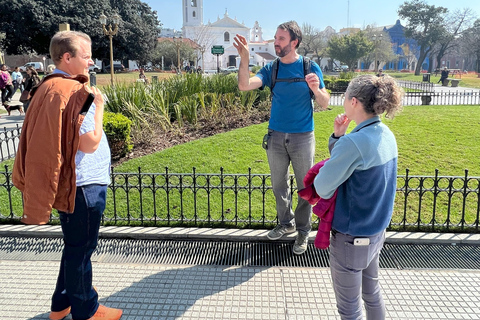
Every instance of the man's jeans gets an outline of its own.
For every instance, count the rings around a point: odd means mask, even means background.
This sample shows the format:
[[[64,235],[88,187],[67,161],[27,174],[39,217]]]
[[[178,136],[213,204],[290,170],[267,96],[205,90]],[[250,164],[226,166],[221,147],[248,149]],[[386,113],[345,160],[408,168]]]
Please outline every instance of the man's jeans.
[[[64,248],[62,256],[59,274],[55,291],[52,298],[51,311],[62,311],[71,305],[71,313],[74,320],[87,319],[93,316],[98,307],[98,296],[92,285],[92,273],[91,256],[97,245],[101,218],[105,208],[107,185],[86,185],[88,186],[77,187],[74,213],[70,214],[59,212],[64,239]]]
[[[273,190],[276,200],[276,207],[279,223],[284,226],[295,226],[298,231],[304,233],[310,232],[311,228],[311,217],[312,213],[311,206],[307,201],[299,197],[297,206],[294,213],[292,209],[292,197],[289,185],[289,166],[291,161],[295,177],[298,190],[304,189],[303,180],[308,171],[314,164],[315,141],[314,132],[298,133],[285,133],[268,129],[269,137],[267,144],[267,155],[271,173],[271,179]]]
[[[342,320],[362,320],[362,298],[365,304],[366,314],[368,320],[380,320],[385,319],[385,306],[381,291],[379,284],[378,274],[379,264],[379,255],[385,240],[385,231],[373,236],[361,237],[370,239],[370,245],[353,245],[355,236],[340,233],[332,230],[330,253],[330,266],[332,278],[337,304],[337,308]]]

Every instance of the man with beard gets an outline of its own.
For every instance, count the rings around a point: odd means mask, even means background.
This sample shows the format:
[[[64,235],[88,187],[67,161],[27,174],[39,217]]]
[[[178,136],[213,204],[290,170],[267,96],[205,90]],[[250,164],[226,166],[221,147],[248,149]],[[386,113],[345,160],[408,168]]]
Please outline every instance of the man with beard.
[[[294,213],[292,207],[292,197],[288,183],[290,162],[292,165],[298,189],[304,189],[303,179],[308,171],[314,164],[315,144],[313,114],[313,98],[323,110],[328,107],[329,95],[325,88],[321,70],[316,63],[311,62],[311,73],[304,74],[304,58],[296,52],[302,40],[302,32],[296,21],[289,21],[278,26],[275,36],[274,44],[276,53],[279,58],[278,67],[275,71],[272,62],[263,67],[255,76],[250,78],[248,69],[250,52],[245,37],[237,34],[234,40],[234,45],[241,59],[238,74],[238,86],[241,91],[247,91],[266,86],[272,88],[272,71],[277,72],[275,85],[272,90],[272,103],[268,131],[263,140],[263,146],[266,150],[271,173],[272,188],[276,199],[276,207],[279,224],[266,235],[271,240],[280,239],[284,234],[298,232],[293,249],[294,254],[303,254],[307,248],[309,233],[311,229],[311,205],[305,200],[298,197],[298,204]],[[312,97],[310,91],[314,92]]]

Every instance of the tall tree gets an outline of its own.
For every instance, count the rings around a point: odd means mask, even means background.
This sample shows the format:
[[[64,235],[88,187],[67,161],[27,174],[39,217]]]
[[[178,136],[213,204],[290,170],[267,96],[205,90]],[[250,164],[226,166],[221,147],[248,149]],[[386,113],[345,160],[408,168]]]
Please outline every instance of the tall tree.
[[[315,59],[318,65],[320,66],[321,64],[322,59],[327,55],[328,41],[334,36],[335,36],[335,32],[333,28],[329,27],[328,27],[323,31],[319,32],[319,36],[314,39],[312,49],[313,50],[312,55]]]
[[[474,23],[472,27],[466,30],[463,34],[461,43],[464,51],[468,54],[474,56],[476,61],[475,66],[475,70],[480,73],[480,19],[477,19]]]
[[[329,40],[328,45],[328,53],[330,57],[348,65],[350,70],[355,70],[356,64],[359,59],[367,54],[373,50],[373,43],[368,39],[364,31],[360,31],[356,33],[351,35],[337,36],[333,37]]]
[[[53,0],[10,0],[0,2],[0,32],[5,32],[6,36],[1,42],[0,46],[4,48],[8,54],[23,54],[35,52],[39,54],[48,54],[50,38],[58,31],[59,24],[64,23],[70,24],[70,29],[85,32],[92,38],[92,51],[95,58],[109,58],[109,39],[104,35],[98,18],[102,12],[118,13],[121,18],[118,35],[113,38],[115,59],[123,59],[140,60],[146,58],[156,44],[159,28],[159,24],[156,12],[151,10],[149,6],[139,0]]]
[[[474,18],[474,14],[472,10],[468,8],[461,10],[457,10],[452,13],[447,15],[446,19],[445,28],[445,32],[441,35],[439,40],[437,44],[432,51],[435,55],[436,61],[436,66],[439,67],[441,66],[441,59],[453,49],[458,48],[458,42],[454,41],[466,30],[472,26]]]
[[[363,57],[362,58],[363,63],[364,61],[365,68],[369,68],[370,65],[372,65],[375,71],[384,63],[397,60],[397,57],[393,51],[391,38],[387,32],[371,26],[367,26],[364,31],[367,38],[372,40],[373,50]]]
[[[316,40],[320,37],[319,31],[311,25],[307,23],[303,23],[302,26],[302,41],[299,47],[298,51],[304,56],[315,51],[314,48]]]
[[[407,24],[405,28],[405,36],[415,40],[420,48],[419,53],[418,62],[415,69],[415,75],[419,75],[423,63],[435,44],[436,44],[445,32],[445,15],[448,10],[443,7],[437,7],[433,5],[428,5],[424,0],[413,0],[411,1],[405,1],[400,7],[398,11],[400,18],[407,20]]]

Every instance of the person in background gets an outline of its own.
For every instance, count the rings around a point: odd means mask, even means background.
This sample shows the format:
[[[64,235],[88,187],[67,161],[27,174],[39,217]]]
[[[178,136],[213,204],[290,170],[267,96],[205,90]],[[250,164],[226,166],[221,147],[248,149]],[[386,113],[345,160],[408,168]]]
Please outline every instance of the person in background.
[[[447,67],[443,67],[445,68],[441,71],[441,76],[438,82],[436,83],[441,83],[443,86],[443,81],[448,78],[449,74],[449,71]]]
[[[139,74],[139,78],[141,81],[142,79],[145,84],[148,84],[149,81],[148,80],[147,75],[146,77],[144,69],[140,69]]]
[[[46,224],[49,220],[52,208],[57,208],[62,229],[64,245],[56,287],[52,297],[50,320],[60,320],[70,314],[73,320],[119,320],[122,315],[122,310],[99,305],[97,292],[92,285],[92,269],[91,256],[97,245],[101,220],[106,203],[107,186],[110,182],[110,150],[102,124],[104,108],[104,99],[100,90],[94,87],[88,88],[89,66],[93,65],[90,37],[84,33],[73,31],[62,31],[56,33],[50,41],[50,54],[57,68],[37,86],[32,89],[29,109],[24,122],[18,150],[14,165],[13,183],[23,193],[24,205],[22,221],[27,224]]]
[[[396,113],[400,111],[403,91],[391,76],[378,77],[371,75],[363,75],[351,80],[345,95],[344,113],[337,116],[334,122],[334,131],[329,140],[330,158],[319,171],[314,180],[315,192],[323,199],[331,199],[337,191],[334,209],[330,242],[330,268],[338,311],[342,319],[362,319],[362,298],[365,305],[367,320],[385,320],[385,306],[380,287],[378,274],[379,264],[379,255],[385,239],[385,230],[391,220],[396,191],[398,150],[395,136],[387,126],[382,123],[381,115],[385,113],[387,118],[393,118]],[[357,125],[350,133],[345,134],[352,120]]]
[[[377,74],[375,75],[378,77],[383,77],[384,76],[383,69],[379,69]]]
[[[14,87],[13,92],[15,93],[20,87],[20,91],[22,94],[23,90],[23,76],[19,69],[19,67],[15,67],[15,68],[11,75],[12,79],[12,82]]]
[[[30,66],[26,69],[27,76],[23,79],[24,83],[24,92],[21,94],[27,97],[24,101],[22,98],[20,102],[24,103],[23,104],[23,108],[25,113],[26,113],[30,103],[30,99],[28,99],[28,94],[24,93],[26,92],[30,92],[33,88],[34,87],[39,84],[41,80],[40,79],[37,72],[34,67]]]
[[[44,76],[44,77],[50,75],[48,74],[52,74],[55,69],[55,65],[53,64],[49,64],[51,65],[48,65],[45,71]]]
[[[279,224],[266,235],[271,240],[276,240],[288,233],[298,232],[293,248],[294,254],[303,254],[307,249],[309,233],[311,229],[312,206],[307,201],[299,197],[295,213],[292,209],[292,198],[289,185],[289,168],[291,163],[294,171],[297,187],[303,189],[303,178],[314,163],[315,145],[313,114],[313,98],[322,109],[328,108],[329,95],[325,88],[323,81],[323,75],[319,66],[315,62],[311,61],[311,73],[304,75],[304,57],[298,54],[297,50],[302,40],[302,32],[296,21],[289,21],[278,26],[276,31],[274,44],[276,53],[279,58],[277,82],[272,89],[272,100],[271,115],[268,128],[268,134],[263,138],[271,173],[271,179],[273,190],[276,200],[276,208]],[[271,87],[273,61],[266,65],[254,76],[250,78],[249,69],[250,51],[245,37],[237,34],[234,40],[234,45],[241,59],[238,74],[238,86],[241,91],[247,91],[266,86]],[[289,82],[288,79],[299,80]]]
[[[7,65],[3,64],[0,67],[0,88],[2,93],[1,97],[2,101],[2,104],[5,106],[6,103],[11,101],[11,99],[14,93],[14,89],[12,77],[8,71],[8,69]]]

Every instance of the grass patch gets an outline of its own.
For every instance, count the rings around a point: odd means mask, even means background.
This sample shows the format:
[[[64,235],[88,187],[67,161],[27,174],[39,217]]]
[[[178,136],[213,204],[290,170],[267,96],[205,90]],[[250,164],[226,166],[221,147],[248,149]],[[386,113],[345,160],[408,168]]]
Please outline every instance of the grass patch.
[[[463,176],[465,168],[470,170],[469,175],[480,176],[480,167],[478,157],[480,153],[480,129],[480,106],[407,106],[394,120],[384,120],[385,124],[391,128],[397,139],[399,154],[399,174],[404,174],[407,167],[413,175],[433,175],[438,168],[441,175],[454,175]],[[261,147],[262,139],[267,130],[268,123],[264,123],[239,129],[183,144],[143,157],[127,161],[116,168],[117,172],[136,172],[140,166],[143,172],[164,172],[167,166],[170,172],[183,173],[191,173],[193,166],[200,173],[219,173],[222,166],[226,173],[247,173],[250,167],[253,173],[268,173],[269,169],[265,151]],[[328,138],[332,131],[334,118],[343,111],[343,107],[333,107],[332,109],[314,114],[316,143],[316,161],[329,157],[327,146]],[[355,125],[352,121],[349,130],[353,129]]]

